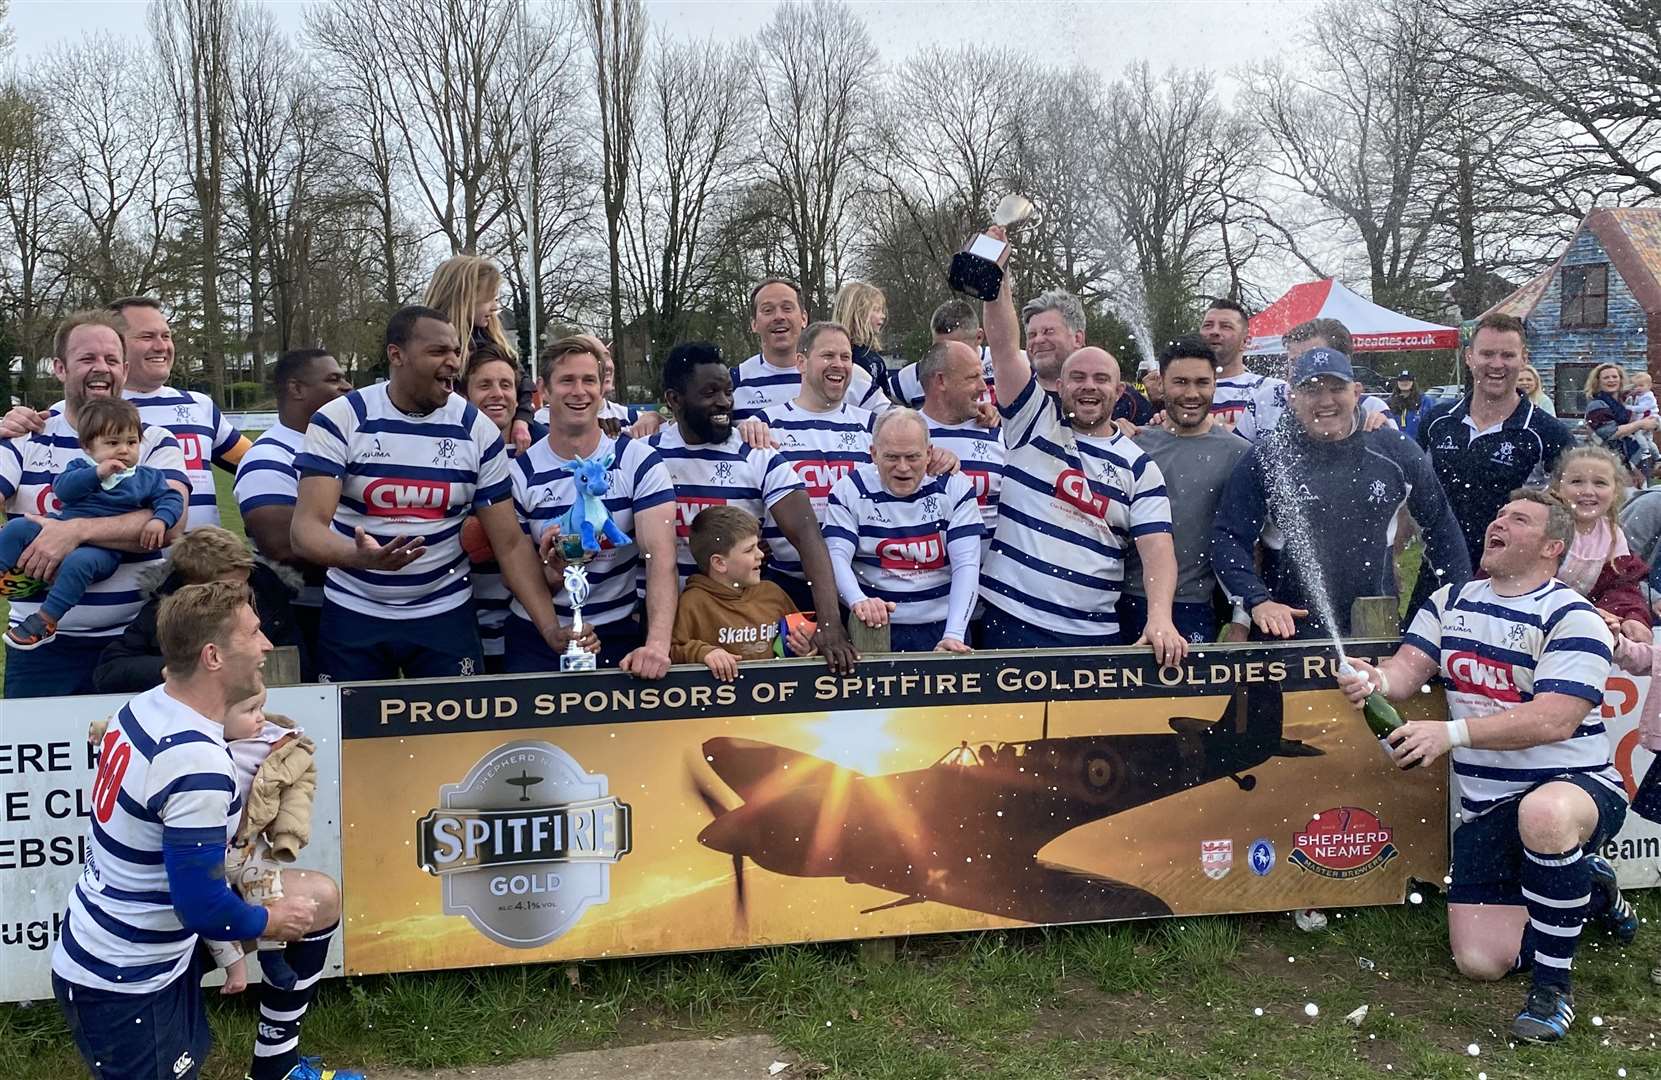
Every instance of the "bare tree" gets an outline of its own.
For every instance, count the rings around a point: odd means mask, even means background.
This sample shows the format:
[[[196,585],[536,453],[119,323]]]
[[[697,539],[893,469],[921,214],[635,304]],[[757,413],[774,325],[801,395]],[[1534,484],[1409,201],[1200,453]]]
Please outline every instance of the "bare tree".
[[[623,222],[627,276],[631,301],[646,321],[653,350],[658,361],[685,332],[695,304],[709,291],[717,257],[715,219],[722,197],[731,193],[732,175],[742,153],[748,100],[746,76],[751,62],[750,49],[741,45],[721,45],[711,41],[679,43],[657,42],[647,76],[639,145],[634,158],[631,206]]]
[[[156,0],[150,10],[150,27],[173,112],[179,151],[196,204],[200,247],[199,256],[203,364],[215,398],[225,400],[224,355],[220,327],[221,230],[224,198],[224,171],[231,97],[231,57],[235,10],[232,0]]]
[[[22,357],[21,388],[26,396],[31,391],[36,362],[50,352],[51,324],[63,306],[61,265],[52,258],[59,222],[60,198],[49,178],[53,167],[46,99],[40,90],[14,80],[0,85],[0,208],[11,252],[0,265],[0,284],[3,288],[5,334],[0,335]],[[12,356],[9,348],[3,357],[8,374]]]
[[[812,313],[829,313],[830,281],[845,242],[850,209],[864,181],[861,138],[867,127],[878,55],[866,27],[841,0],[812,0],[808,3],[780,5],[760,32],[754,78],[759,103],[754,172],[776,195],[777,224],[794,252],[795,274]]]
[[[636,148],[638,111],[637,92],[645,51],[646,23],[641,0],[585,0],[586,27],[593,61],[598,117],[600,192],[606,223],[609,288],[610,335],[618,382],[626,386],[626,360],[623,339],[624,325],[622,279],[624,258],[622,232]]]

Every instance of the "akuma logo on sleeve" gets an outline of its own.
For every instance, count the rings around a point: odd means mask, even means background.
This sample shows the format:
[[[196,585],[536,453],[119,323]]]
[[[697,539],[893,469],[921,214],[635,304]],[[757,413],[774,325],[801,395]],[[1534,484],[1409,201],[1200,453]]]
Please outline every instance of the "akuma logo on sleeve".
[[[441,519],[447,514],[451,497],[451,484],[446,481],[383,477],[372,480],[364,488],[364,501],[368,515],[392,518]]]

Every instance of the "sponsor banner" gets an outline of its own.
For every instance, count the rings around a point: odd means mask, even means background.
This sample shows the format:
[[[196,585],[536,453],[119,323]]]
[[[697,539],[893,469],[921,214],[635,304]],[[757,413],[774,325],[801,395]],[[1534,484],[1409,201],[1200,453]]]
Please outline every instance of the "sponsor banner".
[[[610,673],[355,685],[341,688],[343,774],[343,821],[348,973],[406,971],[1131,918],[1402,902],[1411,880],[1440,881],[1447,871],[1446,773],[1397,771],[1335,686],[1331,652],[1293,645],[1205,648],[1181,668],[1160,669],[1146,652],[1032,653],[866,660],[852,676],[830,675],[816,660],[745,665],[735,684],[717,684],[701,669],[678,669],[656,684]],[[1427,695],[1405,707],[1409,717],[1443,716],[1440,695]]]
[[[85,851],[96,755],[86,739],[91,722],[109,716],[132,695],[104,695],[46,699],[0,700],[0,1002],[50,998],[50,954],[59,933],[67,896],[79,877]],[[301,853],[297,865],[341,877],[338,689],[326,686],[272,688],[267,710],[293,717],[317,743],[318,782],[310,843]],[[324,975],[342,974],[342,938],[337,934]]]
[[[1659,757],[1639,745],[1638,722],[1646,696],[1651,691],[1651,678],[1617,672],[1607,682],[1602,713],[1614,751],[1614,759],[1630,799],[1650,771],[1658,767]],[[1661,825],[1629,812],[1620,834],[1605,843],[1602,853],[1616,865],[1620,885],[1624,888],[1661,887]]]

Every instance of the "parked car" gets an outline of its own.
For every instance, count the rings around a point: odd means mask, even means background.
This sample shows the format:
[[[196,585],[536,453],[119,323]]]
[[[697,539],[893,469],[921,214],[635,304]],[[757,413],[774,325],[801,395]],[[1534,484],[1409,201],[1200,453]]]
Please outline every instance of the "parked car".
[[[1395,389],[1393,378],[1386,378],[1368,364],[1352,362],[1355,381],[1360,382],[1366,391],[1388,399]]]

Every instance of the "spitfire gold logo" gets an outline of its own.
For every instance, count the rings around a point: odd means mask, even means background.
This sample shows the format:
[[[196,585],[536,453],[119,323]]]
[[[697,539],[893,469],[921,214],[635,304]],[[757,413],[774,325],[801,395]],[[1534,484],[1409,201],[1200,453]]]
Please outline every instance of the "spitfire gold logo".
[[[589,907],[608,902],[611,866],[631,851],[631,807],[607,793],[607,777],[588,773],[562,749],[541,741],[520,741],[498,747],[477,762],[459,783],[441,787],[439,805],[418,822],[418,857],[421,868],[442,879],[444,914],[463,914],[481,933],[503,945],[515,948],[537,948],[570,931]]]

